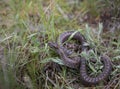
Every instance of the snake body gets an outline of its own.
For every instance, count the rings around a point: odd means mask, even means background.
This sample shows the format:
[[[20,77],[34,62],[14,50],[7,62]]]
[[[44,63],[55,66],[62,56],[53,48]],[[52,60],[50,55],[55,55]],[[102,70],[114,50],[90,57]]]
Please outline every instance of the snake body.
[[[70,32],[65,32],[60,35],[58,39],[60,43],[61,46],[65,41],[67,41],[69,37],[73,34],[73,37],[71,38],[76,39],[82,43],[86,40],[85,39],[83,35],[79,32],[69,31]],[[78,38],[79,38],[79,39],[78,40]]]
[[[71,59],[65,55],[68,54],[66,50],[67,49],[65,49],[62,47],[57,47],[59,46],[55,43],[49,42],[49,46],[56,51],[57,55],[58,53],[61,59],[62,59],[64,64],[68,67],[76,69],[79,67],[80,62],[80,58],[75,58]]]
[[[95,85],[99,83],[101,81],[107,79],[111,72],[111,68],[112,69],[110,60],[108,56],[105,55],[101,57],[101,61],[103,62],[104,66],[102,73],[100,74],[96,77],[90,77],[87,72],[86,63],[86,62],[85,58],[81,58],[80,61],[81,59],[80,66],[80,76],[82,83],[84,83],[86,85]]]
[[[72,59],[67,56],[68,55],[69,55],[66,50],[62,45],[73,33],[73,31],[69,31],[71,32],[66,32],[60,35],[58,39],[59,39],[59,44],[61,45],[56,44],[58,43],[54,43],[50,42],[49,45],[49,46],[55,50],[59,55],[62,60],[63,60],[64,64],[65,65],[71,68],[80,69],[80,78],[83,84],[88,85],[95,85],[99,83],[101,81],[108,78],[108,76],[109,76],[112,69],[111,64],[110,58],[107,56],[103,56],[102,55],[101,60],[103,63],[104,67],[102,73],[100,74],[96,77],[92,77],[88,75],[86,65],[86,59],[81,57],[76,57],[72,58]],[[74,39],[78,40],[81,44],[83,48],[83,50],[85,49],[83,45],[85,41],[84,37],[78,32],[73,35],[73,39]]]
[[[61,34],[58,38],[58,42],[60,46],[63,46],[63,43],[68,40],[68,38],[72,35],[73,35],[72,38],[73,39],[78,40],[79,41],[82,47],[81,47],[83,51],[84,47],[84,46],[83,46],[84,44],[86,42],[84,37],[80,32],[68,31],[69,32],[65,32]]]

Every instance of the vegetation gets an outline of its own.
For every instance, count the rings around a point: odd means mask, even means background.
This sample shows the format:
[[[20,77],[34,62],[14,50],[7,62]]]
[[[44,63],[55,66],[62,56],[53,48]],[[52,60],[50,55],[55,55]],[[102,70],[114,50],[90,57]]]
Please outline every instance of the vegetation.
[[[98,89],[104,88],[106,87],[114,89],[119,89],[120,87],[120,33],[119,29],[120,25],[119,26],[120,12],[120,0],[106,0],[106,2],[103,0],[46,0],[1,0],[0,3],[0,81],[0,89],[58,89],[70,89],[87,88],[82,85],[79,79],[79,72],[75,70],[62,66],[62,63],[59,58],[49,47],[47,43],[50,41],[56,41],[56,39],[62,32],[70,30],[80,31],[85,37],[87,41],[91,48],[94,48],[95,52],[91,50],[91,55],[87,55],[88,58],[94,57],[98,57],[96,52],[103,54],[107,54],[110,58],[112,62],[113,69],[111,74],[107,83],[101,83],[97,86],[93,86],[93,88]],[[87,65],[91,68],[90,72],[94,74],[94,73],[98,73],[101,71],[96,71],[102,66],[97,65],[95,69],[89,61]],[[45,72],[45,68],[48,66],[49,70]],[[115,12],[111,14],[111,10]],[[105,22],[108,20],[110,23]],[[112,28],[110,25],[112,22]],[[84,57],[86,54],[83,53]],[[55,63],[49,62],[54,61]],[[118,24],[116,28],[116,23]],[[113,6],[112,8],[111,3]]]

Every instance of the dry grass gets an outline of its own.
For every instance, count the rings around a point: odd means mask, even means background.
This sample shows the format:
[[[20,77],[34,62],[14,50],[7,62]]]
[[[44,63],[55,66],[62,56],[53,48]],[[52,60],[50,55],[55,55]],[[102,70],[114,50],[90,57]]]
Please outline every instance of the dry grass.
[[[111,87],[113,89],[119,89],[120,87],[120,74],[120,55],[119,57],[120,51],[120,35],[119,29],[113,32],[109,32],[103,33],[101,29],[102,29],[102,25],[95,24],[95,28],[92,28],[86,25],[85,24],[86,17],[85,16],[88,12],[95,15],[93,18],[98,19],[100,14],[98,11],[98,6],[96,0],[90,0],[95,5],[90,4],[93,7],[89,8],[89,4],[86,0],[85,0],[83,4],[80,0],[27,0],[6,0],[8,1],[1,0],[0,3],[0,81],[0,88],[13,89],[69,89],[81,89],[83,88],[90,89],[94,88],[99,89],[106,87],[102,83],[98,86],[90,87],[92,88],[87,88],[80,83],[79,76],[79,71],[71,69],[64,66],[60,66],[57,64],[47,63],[52,60],[57,63],[61,64],[58,57],[54,52],[49,49],[48,45],[48,41],[55,41],[59,34],[65,31],[71,30],[80,31],[86,38],[91,47],[94,47],[96,51],[98,51],[102,54],[106,54],[110,57],[113,64],[113,70],[109,78],[110,82],[109,82],[107,87]],[[44,71],[47,64],[51,66],[48,71]]]

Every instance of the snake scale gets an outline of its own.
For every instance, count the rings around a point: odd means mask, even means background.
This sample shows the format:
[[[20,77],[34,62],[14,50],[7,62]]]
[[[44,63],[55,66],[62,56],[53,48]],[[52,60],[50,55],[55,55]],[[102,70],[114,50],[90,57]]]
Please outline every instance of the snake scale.
[[[97,77],[93,77],[89,76],[88,72],[87,71],[86,63],[86,59],[82,57],[76,57],[72,58],[72,59],[67,56],[68,55],[70,54],[68,53],[66,48],[62,46],[64,45],[61,45],[75,32],[73,31],[68,31],[70,32],[65,32],[59,36],[58,41],[59,39],[59,46],[57,43],[49,42],[48,44],[51,48],[55,50],[57,54],[59,54],[60,57],[63,61],[64,65],[66,65],[66,66],[71,68],[78,69],[79,67],[80,74],[80,78],[83,84],[88,86],[89,85],[95,85],[99,83],[99,82],[104,80],[107,79],[110,74],[112,70],[112,67],[110,59],[107,55],[102,56],[100,60],[101,60],[101,61],[104,65],[103,69],[101,75],[100,73]],[[79,41],[81,44],[82,50],[86,49],[83,44],[85,43],[85,38],[83,37],[84,36],[79,33],[81,32],[76,32],[73,36],[72,38]]]

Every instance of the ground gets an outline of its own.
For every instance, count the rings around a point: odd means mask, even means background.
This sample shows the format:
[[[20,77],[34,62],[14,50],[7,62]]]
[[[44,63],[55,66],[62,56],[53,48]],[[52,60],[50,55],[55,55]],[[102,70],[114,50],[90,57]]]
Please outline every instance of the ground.
[[[120,4],[120,0],[105,0],[107,1],[101,0],[44,0],[0,0],[0,81],[0,89],[84,89],[82,88],[89,89],[119,89],[120,87],[120,29],[120,9],[119,11]],[[92,52],[92,57],[95,57],[97,55],[96,51],[100,54],[105,54],[109,56],[112,63],[112,71],[110,75],[108,80],[106,80],[95,86],[87,87],[82,84],[79,78],[79,71],[67,67],[62,64],[58,55],[47,45],[50,40],[55,42],[60,34],[66,31],[70,31],[72,30],[81,32],[85,37],[91,49],[96,50]],[[88,61],[88,66],[94,70],[89,70],[91,74],[95,74],[95,70],[99,69],[102,66],[97,64],[95,69]],[[90,59],[91,55],[84,55]],[[96,74],[100,72],[98,70]]]

